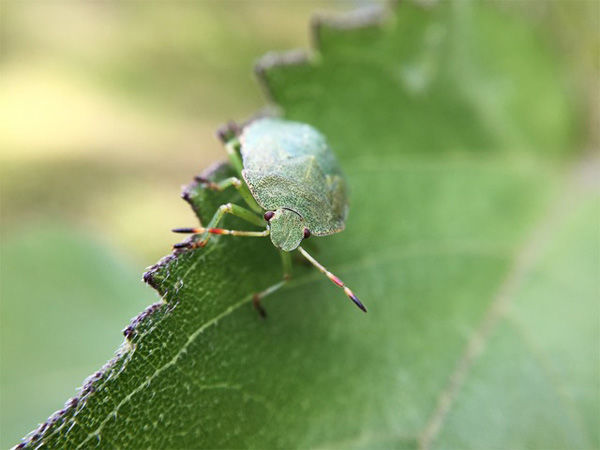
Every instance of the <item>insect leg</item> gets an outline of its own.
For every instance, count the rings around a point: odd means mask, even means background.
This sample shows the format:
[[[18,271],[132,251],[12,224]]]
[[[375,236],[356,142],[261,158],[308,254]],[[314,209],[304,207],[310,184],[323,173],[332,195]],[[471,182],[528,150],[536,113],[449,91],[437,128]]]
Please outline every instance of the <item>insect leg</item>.
[[[218,224],[222,219],[225,214],[230,214],[241,218],[257,226],[265,226],[265,220],[253,212],[240,206],[229,203],[220,206],[212,218],[207,227],[183,228],[176,228],[171,231],[179,233],[204,234],[201,240],[191,243],[176,244],[174,247],[179,248],[185,247],[190,248],[204,247],[212,234],[255,237],[264,237],[269,235],[269,230],[257,231],[247,231],[216,228]]]
[[[258,293],[254,294],[252,299],[254,307],[258,312],[261,317],[266,318],[266,311],[262,306],[260,302],[262,299],[278,290],[288,282],[291,277],[291,272],[292,262],[290,253],[282,251],[280,253],[282,261],[283,271],[283,280],[277,283]]]
[[[231,177],[219,182],[215,182],[203,177],[198,176],[194,178],[200,183],[203,183],[209,189],[217,191],[222,191],[230,186],[234,186],[248,206],[254,211],[261,214],[264,210],[258,204],[252,195],[248,187],[243,181],[236,177]]]
[[[277,283],[258,293],[255,293],[252,298],[253,305],[254,307],[262,318],[266,318],[267,314],[265,309],[262,306],[260,302],[263,298],[273,293],[282,287],[288,280],[282,280]]]
[[[318,262],[309,254],[302,247],[298,247],[298,249],[303,256],[321,272],[327,276],[332,282],[343,289],[345,293],[355,304],[359,308],[366,313],[367,311],[365,307],[356,296],[340,279],[330,272]]]
[[[229,141],[225,144],[225,148],[229,158],[231,164],[238,174],[241,179],[242,176],[243,164],[241,159],[240,150],[240,142],[235,138]]]
[[[282,262],[283,272],[283,276],[284,280],[288,280],[291,278],[292,274],[292,261],[290,252],[280,251],[280,254]]]

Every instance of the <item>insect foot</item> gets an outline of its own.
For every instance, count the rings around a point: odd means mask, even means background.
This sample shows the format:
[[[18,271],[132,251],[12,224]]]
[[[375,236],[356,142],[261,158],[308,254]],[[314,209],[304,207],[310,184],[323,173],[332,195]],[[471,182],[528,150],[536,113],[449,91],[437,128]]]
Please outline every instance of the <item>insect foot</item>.
[[[261,297],[259,293],[255,293],[257,294],[254,294],[252,300],[254,308],[255,308],[261,317],[261,318],[266,319],[267,315],[266,311],[262,306],[260,303],[260,299]]]

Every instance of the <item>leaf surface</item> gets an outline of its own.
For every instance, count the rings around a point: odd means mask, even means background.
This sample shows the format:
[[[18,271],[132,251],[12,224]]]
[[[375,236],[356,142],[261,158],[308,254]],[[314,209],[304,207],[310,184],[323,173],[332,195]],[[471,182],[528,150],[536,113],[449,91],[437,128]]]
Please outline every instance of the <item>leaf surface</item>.
[[[205,249],[168,256],[145,276],[163,297],[130,325],[120,355],[85,384],[80,395],[27,440],[25,446],[84,448],[94,446],[134,448],[150,447],[367,448],[598,447],[598,354],[589,343],[598,342],[597,293],[598,251],[592,224],[598,216],[597,187],[588,181],[590,161],[573,172],[564,169],[574,158],[570,108],[554,58],[525,23],[484,5],[457,1],[425,9],[404,2],[387,15],[363,12],[318,22],[314,30],[319,51],[303,62],[298,53],[266,56],[258,66],[260,78],[287,118],[311,123],[323,132],[336,152],[352,187],[350,216],[344,233],[316,240],[316,257],[356,291],[369,309],[367,316],[357,311],[335,286],[314,270],[297,264],[291,284],[263,302],[270,316],[263,322],[252,308],[251,295],[280,280],[279,256],[268,240],[216,237]],[[240,200],[230,192],[215,195],[192,183],[185,195],[204,224],[220,203]],[[221,165],[208,174],[217,180],[231,172]],[[228,219],[227,226],[243,226]]]

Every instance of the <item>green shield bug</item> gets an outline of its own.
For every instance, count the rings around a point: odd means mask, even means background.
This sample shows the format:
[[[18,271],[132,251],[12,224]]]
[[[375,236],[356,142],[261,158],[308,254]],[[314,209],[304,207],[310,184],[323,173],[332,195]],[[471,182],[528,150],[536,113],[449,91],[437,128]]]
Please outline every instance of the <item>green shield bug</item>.
[[[291,275],[291,252],[296,250],[334,283],[343,289],[345,293],[362,311],[366,312],[366,308],[349,288],[337,277],[320,264],[299,244],[310,236],[325,236],[344,230],[348,209],[346,182],[339,166],[323,135],[310,125],[274,118],[260,118],[244,127],[239,137],[232,137],[226,141],[225,146],[231,163],[239,177],[233,177],[217,182],[201,179],[209,189],[222,190],[232,186],[239,191],[248,208],[229,203],[220,206],[206,227],[178,228],[173,232],[201,234],[199,240],[174,245],[178,248],[193,248],[204,247],[213,234],[222,235],[258,237],[269,236],[274,246],[280,250],[283,264],[283,280],[252,297],[254,305],[262,316],[266,315],[259,301],[283,286]],[[245,231],[216,228],[225,214],[231,214],[259,227],[265,227],[264,231]]]

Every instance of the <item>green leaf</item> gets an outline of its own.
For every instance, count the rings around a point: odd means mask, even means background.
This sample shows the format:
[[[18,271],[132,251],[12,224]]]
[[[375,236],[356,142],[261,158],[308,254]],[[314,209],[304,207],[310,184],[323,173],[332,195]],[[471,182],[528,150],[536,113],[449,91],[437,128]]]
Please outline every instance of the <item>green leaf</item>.
[[[77,397],[25,441],[25,446],[84,448],[94,446],[135,448],[246,447],[269,448],[501,448],[598,447],[598,391],[598,343],[597,244],[598,190],[587,161],[571,172],[574,149],[570,107],[554,57],[526,23],[480,3],[455,1],[424,9],[404,2],[386,17],[367,11],[315,23],[317,50],[308,60],[299,54],[269,55],[259,64],[259,74],[274,101],[282,107],[286,117],[310,123],[323,131],[336,151],[352,188],[351,210],[346,232],[314,241],[318,259],[347,282],[370,309],[367,316],[357,311],[337,288],[316,271],[298,264],[290,285],[264,301],[270,317],[262,321],[251,305],[252,294],[280,280],[279,256],[268,240],[217,237],[204,249],[169,255],[145,275],[163,298],[130,324],[120,354],[86,383]],[[192,183],[185,196],[204,223],[221,202],[240,200],[235,193],[213,194]],[[215,180],[229,174],[228,166],[219,166],[207,174]]]
[[[145,285],[134,283],[139,266],[130,261],[105,242],[98,242],[98,236],[91,233],[83,233],[71,224],[33,220],[17,232],[3,234],[0,244],[2,263],[0,274],[0,315],[2,322],[0,329],[0,353],[1,357],[0,378],[1,393],[0,424],[0,448],[7,448],[31,429],[32,423],[44,421],[69,395],[74,395],[83,375],[92,372],[113,355],[122,338],[117,331],[123,327],[123,321],[136,314],[144,307],[151,292]]]

